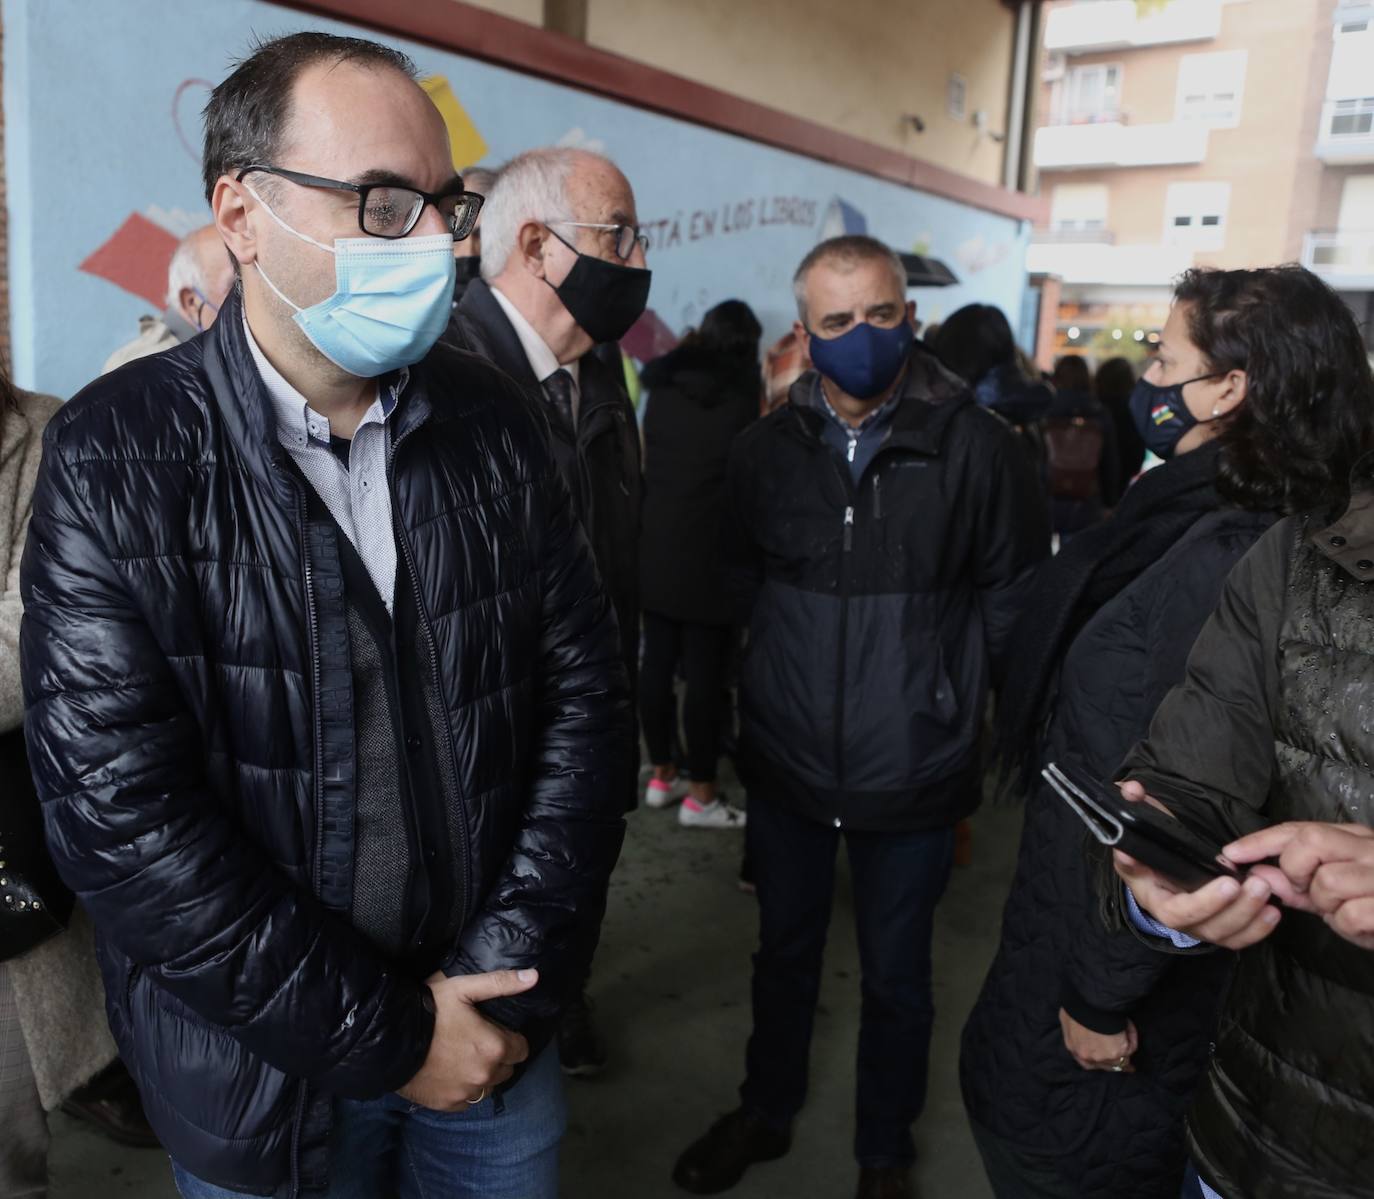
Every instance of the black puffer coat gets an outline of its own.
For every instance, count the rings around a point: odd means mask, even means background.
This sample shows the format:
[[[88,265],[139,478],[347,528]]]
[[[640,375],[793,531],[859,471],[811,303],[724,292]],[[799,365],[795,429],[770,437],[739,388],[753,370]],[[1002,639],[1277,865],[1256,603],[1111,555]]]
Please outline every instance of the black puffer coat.
[[[1168,955],[1154,951],[1121,926],[1111,905],[1111,928],[1103,920],[1107,862],[1090,848],[1082,822],[1042,783],[1029,795],[1015,879],[1004,911],[1000,946],[964,1032],[960,1074],[967,1108],[975,1122],[1025,1151],[1053,1158],[1063,1181],[1084,1199],[1175,1199],[1186,1163],[1182,1123],[1191,1092],[1207,1065],[1207,1051],[1231,965],[1229,955]],[[1089,621],[1066,654],[1046,759],[1074,761],[1098,777],[1110,778],[1170,687],[1183,677],[1187,652],[1216,603],[1228,571],[1273,521],[1273,515],[1225,510],[1201,517],[1177,545]],[[1133,1021],[1141,1038],[1133,1075],[1082,1070],[1064,1048],[1058,1013],[1061,1006],[1086,1027],[1114,1034]]]
[[[1370,713],[1374,706],[1374,491],[1358,493],[1341,519],[1295,517],[1276,526],[1231,573],[1215,613],[1197,639],[1184,682],[1170,693],[1123,770],[1188,821],[1224,842],[1262,825],[1296,820],[1374,825],[1374,774],[1370,753]],[[1374,952],[1347,941],[1313,915],[1287,909],[1272,936],[1240,953],[1208,1075],[1199,1088],[1189,1118],[1189,1142],[1200,1173],[1225,1199],[1372,1199],[1374,1195]]]
[[[1048,523],[1032,471],[1004,422],[975,405],[963,383],[919,345],[911,350],[890,431],[856,486],[844,456],[824,440],[818,376],[810,371],[793,384],[790,401],[737,438],[730,461],[731,510],[725,526],[728,574],[750,636],[742,667],[740,773],[747,786],[809,819],[856,829],[913,830],[947,827],[970,813],[980,799],[978,745],[993,663],[1006,647],[1029,578],[1048,550]]]
[[[732,439],[758,417],[761,379],[757,363],[747,359],[725,357],[689,343],[648,364],[640,378],[650,393],[644,417],[645,487],[640,556],[641,598],[645,609],[681,622],[727,625],[732,617],[719,563],[721,520],[727,504],[726,469]]]
[[[318,693],[317,587],[303,531],[305,497],[276,438],[272,409],[249,352],[237,298],[204,337],[99,379],[50,423],[24,563],[22,649],[29,749],[54,860],[96,924],[111,1026],[163,1145],[191,1173],[229,1188],[289,1195],[326,1178],[330,1096],[375,1097],[401,1087],[423,1062],[433,1030],[419,979],[395,967],[348,927],[352,819],[324,805],[346,777],[353,747],[318,735],[339,696]],[[399,553],[409,564],[430,638],[465,826],[466,859],[437,865],[460,878],[467,919],[440,963],[450,974],[537,965],[542,981],[532,992],[485,1006],[492,1018],[537,1037],[593,952],[603,896],[624,830],[615,780],[631,767],[628,698],[613,615],[533,414],[506,378],[472,356],[438,349],[414,368],[393,421],[390,485]]]

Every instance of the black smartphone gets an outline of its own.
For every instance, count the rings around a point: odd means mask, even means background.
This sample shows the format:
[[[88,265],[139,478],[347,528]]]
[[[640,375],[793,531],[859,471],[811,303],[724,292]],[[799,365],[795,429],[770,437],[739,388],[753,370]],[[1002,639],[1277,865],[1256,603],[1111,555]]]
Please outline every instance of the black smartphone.
[[[1126,853],[1190,892],[1221,876],[1244,879],[1246,871],[1223,858],[1222,847],[1146,803],[1126,800],[1115,785],[1102,782],[1071,766],[1049,764],[1041,774],[1064,802],[1076,813],[1099,842]]]

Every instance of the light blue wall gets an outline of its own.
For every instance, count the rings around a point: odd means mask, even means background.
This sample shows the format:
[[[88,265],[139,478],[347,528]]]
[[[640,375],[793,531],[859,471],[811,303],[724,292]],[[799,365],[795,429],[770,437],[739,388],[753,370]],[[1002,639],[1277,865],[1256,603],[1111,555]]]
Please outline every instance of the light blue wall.
[[[108,353],[132,337],[147,302],[77,268],[132,213],[159,210],[192,225],[209,219],[198,176],[199,110],[205,91],[187,80],[219,80],[251,38],[308,27],[358,31],[255,0],[3,0],[5,121],[10,218],[11,324],[15,378],[20,385],[69,396],[96,374]],[[1001,305],[1016,328],[1022,303],[1027,230],[1020,223],[794,155],[420,45],[400,42],[424,72],[445,75],[491,149],[486,160],[497,163],[528,147],[573,138],[596,144],[619,163],[635,187],[641,220],[653,229],[651,306],[678,333],[720,298],[742,297],[758,310],[770,340],[784,331],[792,319],[789,279],[797,261],[818,238],[861,220],[869,232],[905,251],[921,246],[950,264],[961,286],[912,294],[931,320],[973,300]]]

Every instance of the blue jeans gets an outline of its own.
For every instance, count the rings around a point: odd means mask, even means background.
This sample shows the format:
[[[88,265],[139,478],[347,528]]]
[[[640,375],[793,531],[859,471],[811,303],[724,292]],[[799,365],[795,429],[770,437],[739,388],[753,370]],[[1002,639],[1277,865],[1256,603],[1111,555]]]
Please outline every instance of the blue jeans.
[[[953,829],[902,833],[846,831],[801,818],[751,793],[746,836],[760,910],[760,941],[752,972],[753,1029],[747,1048],[746,1079],[741,1088],[742,1104],[781,1130],[788,1128],[806,1097],[809,1050],[831,908],[837,850],[842,834],[850,861],[862,980],[857,1072],[855,1156],[862,1167],[904,1166],[916,1157],[911,1127],[924,1106],[933,1018],[931,947],[934,910],[947,884],[953,860]]]
[[[423,1109],[393,1095],[366,1101],[336,1100],[328,1188],[311,1194],[311,1199],[380,1199],[391,1196],[409,1199],[558,1199],[558,1147],[567,1122],[557,1051],[551,1045],[533,1062],[518,1084],[499,1096],[452,1114]],[[173,1176],[182,1199],[243,1199],[243,1194],[195,1179],[173,1161]]]

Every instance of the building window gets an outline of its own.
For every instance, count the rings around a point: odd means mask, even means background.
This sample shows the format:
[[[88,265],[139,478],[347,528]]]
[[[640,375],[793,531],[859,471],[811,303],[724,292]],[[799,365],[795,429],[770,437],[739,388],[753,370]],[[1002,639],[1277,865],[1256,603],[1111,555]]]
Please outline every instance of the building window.
[[[1164,240],[1168,243],[1187,246],[1197,250],[1219,250],[1224,246],[1226,217],[1229,206],[1230,185],[1226,183],[1178,183],[1170,185],[1166,198],[1166,214]]]
[[[1240,119],[1247,60],[1246,50],[1188,55],[1180,60],[1176,113],[1178,120],[1200,122],[1216,127],[1235,127]]]
[[[1108,188],[1106,184],[1059,184],[1052,192],[1050,225],[1053,232],[1063,234],[1101,234],[1107,229],[1108,203]]]
[[[1374,96],[1364,98],[1335,101],[1332,106],[1329,133],[1330,137],[1356,137],[1369,135],[1374,129]]]
[[[1120,64],[1093,64],[1069,69],[1056,89],[1056,123],[1065,124],[1095,123],[1121,120],[1120,103],[1122,70]]]

